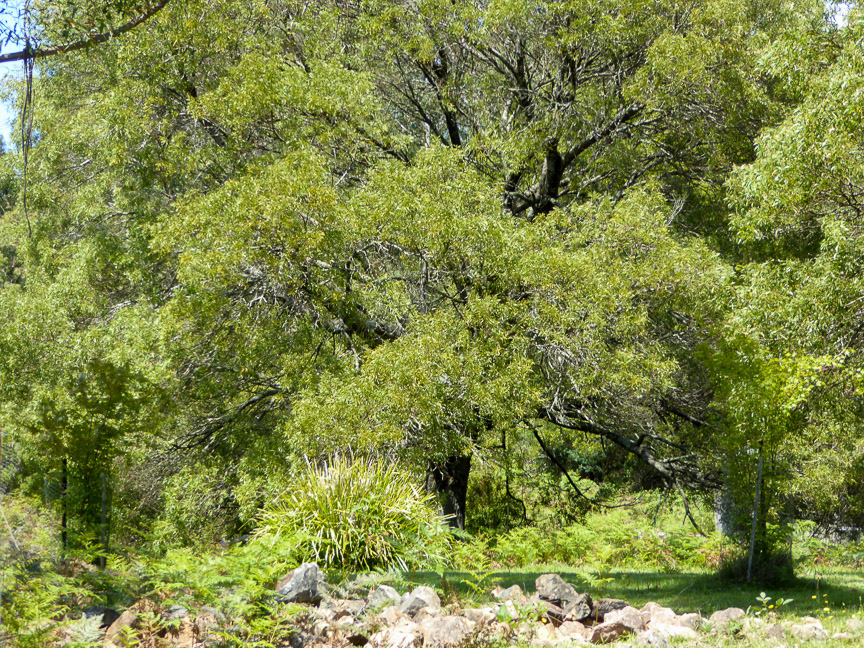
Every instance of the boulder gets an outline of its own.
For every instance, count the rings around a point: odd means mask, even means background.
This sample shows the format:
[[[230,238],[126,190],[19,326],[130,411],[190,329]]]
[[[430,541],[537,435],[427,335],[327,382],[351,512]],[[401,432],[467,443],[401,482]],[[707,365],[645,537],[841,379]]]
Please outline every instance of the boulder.
[[[447,648],[461,644],[471,632],[474,624],[462,616],[442,616],[435,618],[427,618],[420,625],[423,637],[423,648]]]
[[[636,645],[639,646],[650,646],[654,648],[670,648],[670,637],[661,628],[650,628],[637,634]]]
[[[369,591],[368,600],[368,607],[375,609],[380,609],[390,605],[399,605],[401,601],[401,596],[393,587],[385,585],[381,585]]]
[[[416,624],[411,623],[410,625],[400,625],[394,628],[386,628],[372,635],[369,639],[368,644],[374,648],[414,648],[421,645],[422,637],[419,628]]]
[[[606,615],[606,620],[602,623],[593,627],[590,637],[591,642],[597,644],[608,643],[617,639],[622,636],[639,632],[645,629],[645,623],[639,610],[629,606],[622,609],[613,611]]]
[[[572,602],[576,600],[579,595],[573,586],[566,582],[557,574],[550,573],[539,576],[535,582],[536,591],[540,599],[550,602],[565,609]]]
[[[628,602],[618,599],[606,598],[602,598],[593,602],[591,610],[590,617],[596,622],[603,622],[606,614],[615,610],[619,610],[628,606]]]
[[[280,601],[290,603],[306,603],[318,605],[327,593],[324,574],[320,570],[316,563],[304,563],[280,581],[277,587],[277,594]]]
[[[742,608],[732,607],[723,610],[715,611],[709,618],[709,622],[714,630],[724,630],[728,627],[741,619],[745,616],[745,612]]]
[[[428,607],[439,611],[441,607],[440,599],[434,589],[426,586],[420,586],[404,597],[399,607],[400,611],[410,616],[415,615],[421,608]]]

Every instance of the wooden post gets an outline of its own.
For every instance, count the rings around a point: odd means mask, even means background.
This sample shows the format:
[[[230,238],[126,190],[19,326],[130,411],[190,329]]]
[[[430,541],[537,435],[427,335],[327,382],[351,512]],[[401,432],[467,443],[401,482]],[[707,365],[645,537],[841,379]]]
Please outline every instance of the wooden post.
[[[752,521],[750,543],[747,571],[747,582],[752,582],[752,570],[754,557],[757,522],[760,500],[760,491],[761,487],[763,466],[762,446],[762,442],[760,439],[759,448],[759,454],[755,495],[754,508],[752,517]]]
[[[102,554],[99,559],[100,567],[104,570],[107,562],[108,544],[107,511],[107,477],[105,472],[101,472],[101,534]]]

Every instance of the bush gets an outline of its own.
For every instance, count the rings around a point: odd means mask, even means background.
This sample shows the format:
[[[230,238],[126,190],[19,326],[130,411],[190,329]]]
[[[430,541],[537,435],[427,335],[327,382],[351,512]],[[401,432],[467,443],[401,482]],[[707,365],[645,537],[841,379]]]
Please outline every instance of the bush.
[[[399,567],[403,569],[439,562],[448,547],[450,535],[444,518],[438,514],[432,497],[422,495],[414,485],[410,476],[393,465],[376,460],[356,460],[352,457],[337,455],[320,468],[307,463],[294,486],[261,512],[258,531],[259,536],[292,538],[301,555],[329,567],[365,571],[377,568]]]

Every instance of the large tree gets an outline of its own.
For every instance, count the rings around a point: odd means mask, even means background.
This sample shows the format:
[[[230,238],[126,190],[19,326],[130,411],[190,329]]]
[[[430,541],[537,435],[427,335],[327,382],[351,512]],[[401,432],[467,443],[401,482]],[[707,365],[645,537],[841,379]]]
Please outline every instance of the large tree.
[[[736,0],[672,1],[318,2],[191,0],[167,4],[149,20],[100,46],[44,60],[37,86],[36,126],[41,139],[29,161],[31,238],[20,210],[8,236],[27,282],[0,291],[14,330],[30,312],[16,300],[48,310],[76,355],[60,352],[54,372],[26,385],[11,368],[4,420],[36,437],[51,433],[48,425],[17,413],[69,397],[69,378],[93,357],[135,377],[123,398],[137,402],[143,392],[167,397],[151,429],[165,458],[180,452],[223,466],[221,488],[233,489],[242,506],[255,507],[263,482],[282,470],[285,455],[351,448],[390,452],[427,469],[461,527],[471,459],[525,426],[545,450],[549,427],[603,437],[648,463],[670,485],[709,487],[719,483],[718,441],[728,420],[715,394],[734,293],[724,183],[734,165],[753,160],[755,136],[800,100],[764,64],[765,48],[800,28],[800,16],[809,15],[815,41],[828,29],[820,4]],[[23,357],[19,339],[8,339],[10,357]]]

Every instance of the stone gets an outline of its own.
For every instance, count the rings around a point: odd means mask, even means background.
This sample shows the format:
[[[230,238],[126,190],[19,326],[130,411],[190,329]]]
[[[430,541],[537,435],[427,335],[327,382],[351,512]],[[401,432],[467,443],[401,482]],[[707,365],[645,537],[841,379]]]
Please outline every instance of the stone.
[[[181,605],[172,605],[163,612],[163,616],[167,619],[171,620],[176,619],[182,619],[188,617],[189,613],[188,609]]]
[[[745,610],[735,607],[722,610],[716,611],[709,617],[709,622],[714,630],[724,630],[728,627],[743,618],[745,614]]]
[[[420,586],[405,596],[398,609],[405,614],[412,616],[418,612],[421,608],[427,607],[440,610],[441,606],[440,599],[434,589],[426,586]]]
[[[831,635],[831,639],[833,640],[846,641],[850,641],[854,639],[854,635],[848,632],[838,632]]]
[[[366,606],[366,601],[355,599],[336,599],[334,598],[320,604],[319,610],[326,609],[332,611],[332,619],[337,620],[345,616],[358,616]]]
[[[650,628],[637,634],[636,645],[641,646],[651,646],[655,648],[670,648],[670,637],[661,628]]]
[[[602,622],[604,619],[606,614],[612,611],[622,609],[628,606],[628,602],[618,599],[606,598],[602,598],[593,602],[590,614],[590,618],[597,622]]]
[[[561,638],[570,638],[577,637],[583,640],[587,639],[591,632],[581,623],[576,621],[564,621],[557,629],[558,636]]]
[[[861,619],[855,618],[850,618],[846,620],[846,627],[848,631],[853,632],[860,632],[864,631],[864,623]]]
[[[503,601],[511,600],[518,605],[525,605],[530,601],[518,584],[517,584],[505,589],[500,587],[496,587],[492,594],[495,599]]]
[[[441,609],[430,606],[424,606],[414,614],[413,618],[415,622],[419,623],[426,619],[431,618],[437,618],[441,616]]]
[[[394,626],[402,620],[407,620],[407,617],[394,606],[390,606],[386,607],[374,618],[384,626]]]
[[[496,620],[496,611],[492,608],[471,608],[462,610],[462,616],[479,626],[484,626]]]
[[[118,644],[122,645],[121,637],[126,628],[137,628],[139,618],[136,611],[130,608],[124,611],[106,630],[104,648],[119,648]]]
[[[785,631],[781,624],[769,624],[763,632],[763,636],[781,641],[785,641]]]
[[[554,628],[549,624],[539,624],[533,627],[533,634],[530,645],[536,648],[541,648],[549,646],[553,646],[557,642],[559,638]]]
[[[622,636],[645,630],[645,624],[640,611],[629,606],[619,610],[615,610],[606,615],[606,620],[602,623],[593,627],[590,637],[590,641],[595,644],[608,643],[617,639]]]
[[[579,594],[564,607],[564,616],[565,620],[576,621],[582,622],[593,618],[594,605],[590,596],[586,594]],[[624,608],[616,608],[620,610]],[[614,611],[610,609],[609,612]]]
[[[787,628],[791,636],[800,640],[822,641],[828,639],[828,632],[822,626],[821,622],[815,619],[815,623],[811,622],[800,624],[790,624]]]
[[[304,563],[280,581],[281,585],[277,584],[277,595],[282,602],[293,603],[307,603],[317,605],[327,593],[324,574],[320,570],[316,563]]]
[[[421,645],[422,637],[416,624],[411,624],[412,627],[386,628],[372,635],[369,639],[369,645],[375,648],[413,648]]]
[[[423,637],[423,648],[447,648],[455,646],[463,642],[468,635],[472,632],[473,624],[465,617],[449,615],[436,618],[429,618],[423,621],[420,625]]]
[[[681,625],[656,623],[652,625],[650,629],[657,630],[663,633],[670,639],[676,639],[695,640],[699,638],[699,633],[694,630],[694,629]]]
[[[398,605],[401,601],[401,595],[393,587],[386,585],[381,585],[369,591],[368,600],[368,607],[375,609],[380,609],[390,605]]]
[[[539,576],[535,582],[536,591],[540,599],[547,601],[564,608],[577,599],[578,594],[574,587],[565,581],[557,574],[550,573]]]
[[[100,627],[107,629],[122,615],[114,609],[101,606],[89,607],[84,611],[84,615],[86,618],[90,618],[101,615]]]

